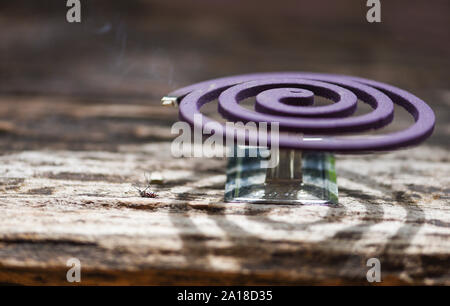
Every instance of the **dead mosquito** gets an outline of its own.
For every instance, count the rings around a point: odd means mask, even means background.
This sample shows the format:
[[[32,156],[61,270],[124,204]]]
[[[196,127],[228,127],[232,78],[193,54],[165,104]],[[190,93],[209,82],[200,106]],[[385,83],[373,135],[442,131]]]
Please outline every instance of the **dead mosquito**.
[[[144,189],[140,189],[138,186],[134,185],[133,186],[138,192],[141,197],[146,198],[156,198],[157,196],[157,194],[153,192],[149,191],[147,191],[150,187],[150,181],[144,173],[147,183],[147,185]]]

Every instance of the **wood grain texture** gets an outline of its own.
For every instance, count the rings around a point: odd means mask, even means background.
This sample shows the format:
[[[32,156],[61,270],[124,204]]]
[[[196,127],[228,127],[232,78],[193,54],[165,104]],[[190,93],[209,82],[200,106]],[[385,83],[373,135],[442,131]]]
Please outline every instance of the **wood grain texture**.
[[[383,24],[370,25],[364,21],[366,6],[354,6],[354,1],[330,2],[326,11],[323,4],[304,4],[300,10],[297,0],[281,6],[272,1],[258,3],[258,17],[252,1],[233,6],[216,3],[197,10],[193,3],[127,1],[127,5],[113,5],[108,1],[94,1],[81,25],[66,24],[59,2],[44,9],[27,1],[3,5],[0,15],[0,79],[0,284],[66,284],[67,260],[76,256],[82,263],[82,285],[231,284],[366,284],[367,260],[375,256],[381,260],[382,284],[450,284],[450,116],[448,16],[449,1],[435,1],[432,5],[407,1],[383,2]],[[159,98],[176,87],[223,75],[279,70],[328,72],[362,76],[393,84],[411,91],[429,103],[437,115],[436,131],[426,143],[416,148],[384,154],[361,156],[337,156],[337,166],[340,202],[338,207],[317,206],[229,204],[223,202],[226,160],[220,159],[177,159],[170,156],[171,124],[177,120],[177,110],[159,106]],[[144,182],[144,171],[163,174],[164,184],[153,186],[157,199],[140,198],[131,184]],[[392,129],[408,126],[409,120],[396,109],[397,123]]]
[[[117,152],[82,151],[28,151],[1,156],[2,194],[0,201],[2,220],[0,227],[0,278],[7,283],[52,284],[65,283],[66,259],[77,256],[82,262],[83,284],[291,284],[314,283],[320,284],[365,283],[366,261],[373,256],[381,259],[384,284],[449,284],[450,216],[448,197],[449,176],[448,151],[423,147],[408,151],[367,157],[340,158],[338,164],[340,203],[339,207],[273,205],[223,204],[224,170],[225,165],[223,160],[173,159],[168,155],[169,143],[143,145],[122,145]],[[158,193],[158,199],[140,198],[130,184],[143,179],[142,171],[161,171],[165,180],[163,185],[155,185],[154,191]]]

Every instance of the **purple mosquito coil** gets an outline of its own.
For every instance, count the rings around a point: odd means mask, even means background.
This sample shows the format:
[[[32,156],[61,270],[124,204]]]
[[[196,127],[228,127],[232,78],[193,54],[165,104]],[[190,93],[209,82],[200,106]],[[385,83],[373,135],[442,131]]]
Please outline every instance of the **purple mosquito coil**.
[[[215,79],[188,86],[172,92],[167,96],[179,102],[179,118],[194,127],[194,115],[201,115],[202,128],[213,120],[200,112],[201,106],[218,99],[218,111],[226,120],[236,122],[266,122],[269,126],[273,122],[278,122],[280,131],[296,132],[294,133],[279,133],[279,148],[350,153],[392,150],[419,144],[432,134],[435,122],[435,116],[431,108],[423,101],[414,95],[396,87],[383,83],[362,78],[338,75],[296,72],[279,72],[242,75]],[[373,136],[347,137],[338,137],[347,133],[359,133],[383,127],[391,123],[394,118],[394,103],[406,109],[413,117],[415,122],[407,128],[400,131]],[[357,107],[358,99],[372,106],[372,111],[364,115],[352,116]],[[323,106],[313,106],[315,95],[330,99],[336,103]],[[241,100],[256,97],[255,109],[251,110],[240,105]],[[304,137],[298,137],[298,133],[310,135],[322,135],[318,141],[309,141]],[[214,133],[222,133],[225,138],[228,132],[223,124],[220,129],[215,129]]]

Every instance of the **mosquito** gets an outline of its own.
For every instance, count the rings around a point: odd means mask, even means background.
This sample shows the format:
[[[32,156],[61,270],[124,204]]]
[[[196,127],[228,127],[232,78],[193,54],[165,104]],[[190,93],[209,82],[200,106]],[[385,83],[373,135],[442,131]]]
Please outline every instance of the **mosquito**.
[[[133,186],[138,192],[141,197],[146,198],[156,198],[157,196],[157,194],[153,192],[149,191],[147,191],[150,187],[150,181],[144,173],[147,183],[147,185],[144,189],[140,189],[138,186],[134,185]]]

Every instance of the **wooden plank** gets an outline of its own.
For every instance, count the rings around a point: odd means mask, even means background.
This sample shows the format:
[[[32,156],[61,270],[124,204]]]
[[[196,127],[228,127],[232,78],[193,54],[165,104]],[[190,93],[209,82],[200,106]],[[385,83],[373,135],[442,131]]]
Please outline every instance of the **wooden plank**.
[[[272,205],[223,204],[224,160],[180,159],[170,158],[168,143],[138,145],[122,145],[117,152],[83,151],[26,151],[0,156],[1,189],[0,205],[3,218],[0,224],[0,280],[7,283],[48,284],[65,284],[66,259],[73,257],[81,259],[83,284],[291,284],[314,283],[321,284],[366,283],[367,259],[373,257],[381,259],[383,284],[449,284],[450,216],[448,197],[449,175],[448,151],[425,146],[408,151],[365,157],[341,157],[338,162],[340,207]],[[143,171],[160,171],[164,178],[164,184],[153,186],[159,197],[155,199],[140,198],[131,187],[132,182],[143,180]]]

